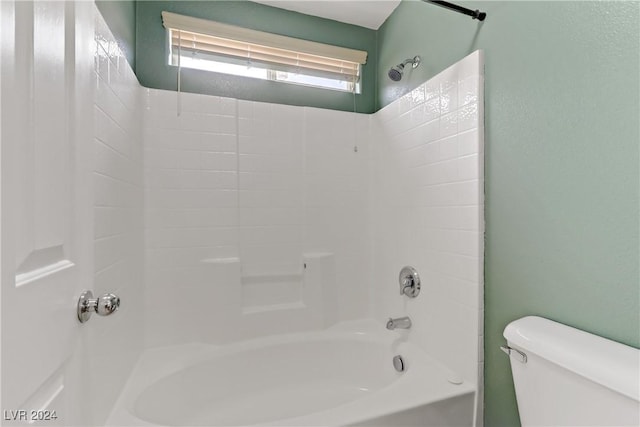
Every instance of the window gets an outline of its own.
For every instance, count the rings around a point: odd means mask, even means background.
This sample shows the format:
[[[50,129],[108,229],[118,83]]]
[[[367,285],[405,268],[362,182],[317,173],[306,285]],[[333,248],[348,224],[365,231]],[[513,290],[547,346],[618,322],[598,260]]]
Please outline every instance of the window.
[[[367,52],[302,40],[201,19],[164,12],[162,14],[164,26],[168,29],[170,43],[169,64],[174,66],[199,69],[235,75],[359,93],[360,87],[361,65],[366,63]]]

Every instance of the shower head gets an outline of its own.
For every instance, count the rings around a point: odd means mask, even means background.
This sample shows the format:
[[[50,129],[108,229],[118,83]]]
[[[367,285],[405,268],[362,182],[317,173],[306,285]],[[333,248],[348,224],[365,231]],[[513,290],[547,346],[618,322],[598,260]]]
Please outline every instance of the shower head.
[[[401,80],[403,71],[404,65],[400,64],[398,65],[393,67],[389,70],[388,75],[391,80],[396,82]]]
[[[389,71],[388,75],[390,79],[396,82],[401,80],[403,73],[405,65],[412,64],[412,68],[416,68],[420,63],[421,59],[418,55],[413,58],[407,59],[402,63],[392,67]]]

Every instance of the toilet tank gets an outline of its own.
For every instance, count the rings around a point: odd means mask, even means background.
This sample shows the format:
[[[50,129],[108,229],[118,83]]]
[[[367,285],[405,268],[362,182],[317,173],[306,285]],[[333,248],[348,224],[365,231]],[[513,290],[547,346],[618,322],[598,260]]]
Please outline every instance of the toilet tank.
[[[640,350],[540,317],[530,316],[515,320],[505,328],[504,335],[510,349],[510,360],[521,423],[526,426],[640,426]]]

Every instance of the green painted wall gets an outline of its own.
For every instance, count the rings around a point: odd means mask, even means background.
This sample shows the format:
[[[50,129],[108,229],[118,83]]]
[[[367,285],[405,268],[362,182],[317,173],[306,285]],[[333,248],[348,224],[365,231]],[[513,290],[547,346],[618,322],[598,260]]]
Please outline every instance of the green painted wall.
[[[476,1],[459,3],[489,13],[484,24],[425,3],[403,1],[379,31],[378,106],[383,106],[475,49],[485,50],[485,166],[486,188],[485,329],[485,426],[515,426],[519,423],[508,358],[497,348],[503,343],[502,331],[507,323],[522,316],[536,314],[598,334],[636,347],[640,346],[639,202],[640,88],[640,2],[522,2]],[[398,85],[385,77],[388,67],[416,54],[422,55],[424,63]]]
[[[362,93],[356,96],[357,112],[373,112],[375,108],[376,42],[376,31],[246,1],[137,1],[136,73],[141,84],[146,87],[172,90],[176,90],[176,81],[177,68],[167,65],[168,49],[166,38],[166,31],[162,25],[161,14],[162,10],[208,19],[268,32],[357,49],[366,50],[369,54],[367,63],[363,68]],[[182,91],[201,93],[251,100],[296,105],[303,105],[349,111],[354,111],[354,95],[347,93],[320,89],[196,70],[182,69]]]
[[[135,63],[136,35],[136,5],[134,0],[109,0],[95,0],[96,5],[125,54],[128,61],[134,71],[136,70]]]

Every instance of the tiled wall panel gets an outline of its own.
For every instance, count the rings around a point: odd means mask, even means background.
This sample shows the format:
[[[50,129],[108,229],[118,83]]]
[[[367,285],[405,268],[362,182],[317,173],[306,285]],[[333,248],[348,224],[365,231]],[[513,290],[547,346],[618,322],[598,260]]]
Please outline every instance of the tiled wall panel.
[[[371,270],[370,257],[369,191],[368,178],[370,162],[370,135],[369,128],[370,116],[329,110],[307,108],[305,138],[306,145],[305,164],[306,225],[305,246],[308,252],[329,252],[335,254],[336,283],[338,290],[338,305],[339,319],[346,320],[368,317]]]
[[[95,65],[93,162],[94,214],[94,283],[92,289],[95,296],[110,292],[118,295],[122,300],[121,310],[108,318],[97,318],[85,326],[87,372],[89,377],[86,381],[90,395],[88,412],[94,424],[102,425],[142,350],[143,317],[139,308],[144,297],[143,256],[143,231],[142,118],[141,89],[134,74],[101,16],[96,10],[94,51]]]
[[[362,277],[368,277],[368,222],[367,217],[369,152],[368,148],[369,116],[322,110],[147,89],[145,116],[145,186],[146,268],[149,279],[146,299],[148,326],[147,341],[149,345],[194,339],[219,341],[242,339],[257,333],[249,319],[243,331],[228,332],[215,315],[218,309],[230,309],[230,302],[215,296],[222,291],[236,294],[235,316],[275,309],[292,310],[302,303],[305,254],[334,253],[336,285],[341,291],[331,314],[336,319],[353,319],[365,316],[368,311],[367,279],[354,281],[351,272],[355,269],[363,271]],[[183,282],[203,282],[210,299],[208,308],[201,307],[210,314],[204,324],[186,333],[176,326],[185,314],[178,311],[158,313],[152,309],[185,297]],[[210,260],[205,277],[194,277],[187,270],[200,271],[203,260]],[[278,332],[275,315],[262,314],[261,329],[271,321]],[[229,278],[229,262],[238,262],[238,278]],[[305,327],[305,320],[300,320],[299,328]]]
[[[147,324],[145,339],[147,346],[205,340],[208,331],[217,329],[211,326],[220,323],[226,307],[233,303],[224,294],[223,285],[229,282],[225,268],[213,268],[208,274],[203,272],[203,260],[233,258],[238,256],[238,177],[236,100],[148,89],[144,89],[145,106],[144,113],[145,238],[147,286],[144,304]],[[171,307],[161,311],[157,307]]]
[[[302,268],[302,261],[304,229],[304,108],[246,101],[238,101],[239,113],[239,149],[238,168],[240,176],[239,206],[241,218],[248,222],[240,222],[239,249],[243,275],[250,276],[269,274],[298,274]],[[271,221],[266,217],[261,219],[255,218],[259,212],[266,213],[271,212]]]
[[[377,113],[374,121],[375,131],[372,178],[372,222],[374,255],[373,312],[377,319],[408,314],[414,322],[409,337],[435,357],[470,381],[480,385],[482,379],[483,253],[484,220],[483,215],[483,69],[481,52],[475,52]],[[397,276],[403,265],[413,265],[422,278],[422,290],[416,300],[398,296]]]

